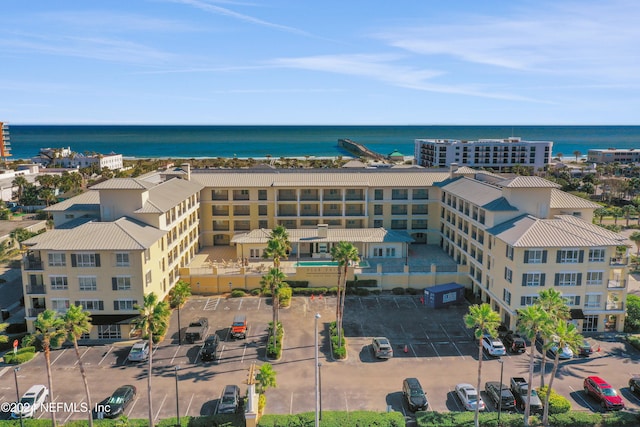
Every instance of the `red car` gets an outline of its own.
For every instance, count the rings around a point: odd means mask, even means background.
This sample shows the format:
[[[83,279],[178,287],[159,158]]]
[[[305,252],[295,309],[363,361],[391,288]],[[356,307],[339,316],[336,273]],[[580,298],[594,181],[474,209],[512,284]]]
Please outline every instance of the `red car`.
[[[586,394],[592,396],[599,401],[603,409],[608,410],[622,410],[625,406],[621,396],[616,391],[613,387],[601,378],[596,376],[590,376],[584,379],[584,390]]]

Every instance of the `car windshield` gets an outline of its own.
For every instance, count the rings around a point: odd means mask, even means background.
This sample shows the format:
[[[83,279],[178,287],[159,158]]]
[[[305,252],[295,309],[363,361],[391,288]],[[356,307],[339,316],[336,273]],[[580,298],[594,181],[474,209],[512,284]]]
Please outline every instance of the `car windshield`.
[[[531,397],[537,397],[537,392],[535,390],[531,390]],[[522,389],[525,390],[525,393],[527,389],[526,388]]]
[[[469,394],[468,393],[467,398],[470,403],[475,403],[477,400],[477,394]]]
[[[614,397],[617,396],[617,393],[615,389],[611,388],[603,388],[602,391],[603,395],[610,397]]]
[[[124,401],[124,396],[120,395],[115,395],[117,396],[111,396],[108,401],[107,404],[114,405],[118,405],[123,403]]]
[[[33,405],[35,401],[34,397],[24,397],[19,401],[23,404]]]
[[[223,404],[234,404],[235,402],[235,400],[233,396],[223,396],[222,401]]]
[[[206,341],[204,345],[204,347],[214,347],[215,345],[215,341],[213,340],[209,340],[211,341]]]
[[[137,353],[142,352],[142,348],[138,347],[134,347],[131,349],[131,353]]]
[[[503,344],[500,342],[493,342],[493,346],[496,348],[503,348]]]
[[[415,397],[424,396],[424,392],[421,390],[416,388],[411,390],[411,396],[417,396]]]

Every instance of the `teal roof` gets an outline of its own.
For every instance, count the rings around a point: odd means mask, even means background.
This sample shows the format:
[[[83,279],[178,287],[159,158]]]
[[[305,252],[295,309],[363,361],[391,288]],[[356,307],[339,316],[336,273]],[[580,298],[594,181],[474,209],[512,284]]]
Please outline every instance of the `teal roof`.
[[[396,149],[395,149],[387,156],[392,157],[404,157],[404,155]]]
[[[481,207],[489,211],[517,211],[518,209],[510,204],[505,197],[501,197],[494,200]]]

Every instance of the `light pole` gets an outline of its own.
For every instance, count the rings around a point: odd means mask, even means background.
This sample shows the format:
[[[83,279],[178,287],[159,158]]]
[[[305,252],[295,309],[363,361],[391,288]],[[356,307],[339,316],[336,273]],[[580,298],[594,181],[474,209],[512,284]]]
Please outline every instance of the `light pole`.
[[[319,394],[319,419],[321,422],[322,418],[322,390],[321,371],[322,363],[318,363],[318,367],[319,387],[318,386]]]
[[[175,374],[175,378],[176,398],[176,409],[177,425],[178,427],[181,425],[180,421],[179,400],[178,379],[178,371],[180,368],[178,365],[174,366]]]
[[[319,313],[316,313],[315,318],[315,332],[314,336],[315,338],[314,342],[315,360],[315,427],[319,427],[319,365],[318,342],[318,321],[321,317]]]
[[[20,397],[18,384],[17,373],[20,369],[20,367],[18,366],[14,368],[14,375],[16,391],[17,401],[16,400],[17,404],[16,410],[18,411],[19,415],[20,423],[21,427],[24,427],[24,423],[22,415],[22,408],[20,405]]]
[[[499,389],[500,389],[499,393],[498,408],[498,416],[497,423],[498,427],[500,427],[501,408],[502,398],[502,392],[503,372],[504,364],[502,359],[498,360],[501,366],[500,375],[500,384]]]

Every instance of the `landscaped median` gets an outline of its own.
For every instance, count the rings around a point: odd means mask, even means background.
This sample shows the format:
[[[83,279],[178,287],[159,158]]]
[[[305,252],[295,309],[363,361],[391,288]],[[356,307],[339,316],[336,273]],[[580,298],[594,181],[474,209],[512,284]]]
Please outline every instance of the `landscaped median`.
[[[356,411],[352,412],[334,411],[322,411],[321,427],[356,427],[365,426],[388,427],[405,427],[405,420],[403,414],[398,412],[380,412]],[[259,419],[258,427],[314,427],[315,412],[308,412],[306,413],[287,415],[265,415]]]
[[[20,364],[29,361],[35,357],[35,347],[31,346],[23,347],[17,350],[15,354],[12,350],[4,354],[4,362],[7,364]]]
[[[218,415],[195,417],[186,416],[180,418],[180,427],[209,427],[213,426],[222,427],[244,427],[245,423],[243,414],[216,414]],[[125,417],[121,417],[113,419],[94,419],[94,427],[147,427],[149,423],[148,419],[132,419]],[[46,416],[41,419],[23,419],[24,427],[51,427],[51,419]],[[159,420],[154,424],[158,427],[172,427],[177,426],[176,417],[163,420]],[[70,421],[64,424],[58,423],[57,426],[70,427],[87,427],[87,419],[81,420]],[[4,420],[0,422],[0,426],[10,426],[21,427],[21,420]]]

